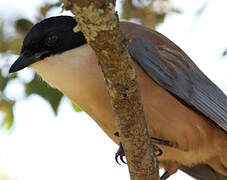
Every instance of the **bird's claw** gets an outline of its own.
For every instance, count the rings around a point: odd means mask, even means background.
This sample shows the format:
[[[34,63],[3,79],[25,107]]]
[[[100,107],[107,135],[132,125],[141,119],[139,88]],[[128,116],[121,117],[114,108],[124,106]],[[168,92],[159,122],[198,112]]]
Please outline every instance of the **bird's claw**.
[[[163,153],[163,151],[156,145],[152,144],[156,158],[157,156],[161,156]]]
[[[115,155],[115,159],[118,164],[121,165],[118,160],[118,157],[120,157],[121,162],[124,162],[122,163],[127,164],[123,158],[125,155],[125,153],[122,145],[120,142],[119,148]]]
[[[115,161],[120,165],[121,165],[118,160],[118,157],[120,157],[121,162],[124,162],[122,163],[127,164],[124,160],[123,158],[125,155],[124,149],[123,148],[122,143],[120,143],[119,148],[115,155]],[[157,145],[152,144],[156,158],[157,156],[161,156],[163,152],[162,151]],[[117,132],[115,132],[114,135],[118,137],[119,137],[119,133]]]

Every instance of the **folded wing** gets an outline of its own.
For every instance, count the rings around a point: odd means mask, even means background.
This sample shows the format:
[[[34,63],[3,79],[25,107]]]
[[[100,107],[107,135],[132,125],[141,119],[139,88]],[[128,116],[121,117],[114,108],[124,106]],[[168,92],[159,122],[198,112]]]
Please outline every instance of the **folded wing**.
[[[211,81],[191,62],[188,60],[184,60],[185,56],[181,54],[181,52],[165,46],[155,44],[150,41],[148,41],[141,37],[127,37],[133,40],[129,44],[129,52],[134,60],[144,69],[151,78],[177,98],[181,100],[192,108],[198,111],[219,126],[226,132],[227,130],[227,98],[225,94]]]

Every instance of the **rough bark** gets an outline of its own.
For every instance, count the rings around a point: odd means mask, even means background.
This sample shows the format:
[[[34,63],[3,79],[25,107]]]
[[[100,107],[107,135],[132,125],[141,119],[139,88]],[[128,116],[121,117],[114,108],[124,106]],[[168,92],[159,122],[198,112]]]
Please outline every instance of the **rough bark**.
[[[78,26],[73,30],[77,31],[81,30],[84,34],[89,44],[93,49],[99,58],[99,64],[104,74],[104,78],[106,82],[116,120],[116,124],[120,135],[120,139],[124,148],[129,169],[131,180],[155,180],[159,179],[158,168],[158,163],[154,156],[149,137],[142,105],[136,74],[129,53],[128,55],[127,44],[131,41],[125,39],[119,28],[118,17],[115,11],[115,0],[62,0],[65,8],[71,10],[75,16]]]

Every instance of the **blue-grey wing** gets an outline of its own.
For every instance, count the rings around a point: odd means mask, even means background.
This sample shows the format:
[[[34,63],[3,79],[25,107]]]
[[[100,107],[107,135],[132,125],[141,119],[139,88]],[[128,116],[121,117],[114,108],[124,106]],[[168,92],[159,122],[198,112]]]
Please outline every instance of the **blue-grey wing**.
[[[134,60],[142,67],[151,78],[177,98],[181,100],[188,105],[194,109],[195,109],[214,122],[223,129],[227,132],[227,98],[225,94],[210,80],[192,63],[184,59],[185,57],[179,52],[169,48],[165,47],[158,46],[151,42],[139,37],[129,38],[133,41],[129,45],[129,52]]]

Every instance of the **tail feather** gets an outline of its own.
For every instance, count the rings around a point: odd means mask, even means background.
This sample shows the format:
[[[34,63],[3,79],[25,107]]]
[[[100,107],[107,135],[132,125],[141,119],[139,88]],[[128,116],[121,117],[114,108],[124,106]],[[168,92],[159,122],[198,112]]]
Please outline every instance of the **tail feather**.
[[[197,180],[227,180],[227,176],[224,176],[213,170],[210,166],[202,164],[200,165],[198,165],[191,168],[184,166],[183,165],[180,169],[184,172],[191,176]]]

